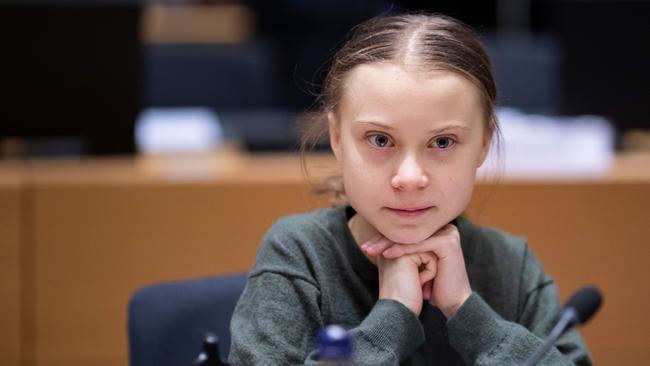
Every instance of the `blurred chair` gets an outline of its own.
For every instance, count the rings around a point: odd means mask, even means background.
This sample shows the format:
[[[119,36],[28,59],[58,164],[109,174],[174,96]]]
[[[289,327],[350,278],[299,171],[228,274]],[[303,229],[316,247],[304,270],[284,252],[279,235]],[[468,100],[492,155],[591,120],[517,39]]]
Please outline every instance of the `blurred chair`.
[[[215,332],[219,338],[219,352],[223,358],[227,358],[230,342],[229,324],[234,308],[245,286],[247,273],[233,275],[157,284],[142,288],[133,294],[128,307],[128,330],[130,361],[130,366],[174,366],[191,365],[201,351],[203,338],[207,332]]]

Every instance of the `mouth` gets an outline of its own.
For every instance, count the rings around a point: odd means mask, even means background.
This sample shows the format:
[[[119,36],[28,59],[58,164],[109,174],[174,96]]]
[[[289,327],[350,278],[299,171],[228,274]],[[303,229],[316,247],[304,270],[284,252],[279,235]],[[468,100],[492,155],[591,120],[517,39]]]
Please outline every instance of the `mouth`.
[[[423,215],[433,208],[433,206],[421,206],[423,207],[403,208],[396,208],[386,207],[389,211],[402,218],[417,218]]]

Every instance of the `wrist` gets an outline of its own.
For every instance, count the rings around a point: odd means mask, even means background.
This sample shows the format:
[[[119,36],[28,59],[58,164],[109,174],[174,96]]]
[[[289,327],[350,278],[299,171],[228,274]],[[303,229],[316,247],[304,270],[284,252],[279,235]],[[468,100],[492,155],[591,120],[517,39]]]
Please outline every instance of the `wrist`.
[[[398,302],[410,310],[415,316],[419,316],[422,308],[422,301],[418,301],[414,299],[408,299],[402,296],[395,294],[387,294],[380,291],[379,300],[392,300]]]
[[[443,307],[440,307],[441,312],[444,314],[447,319],[449,319],[456,314],[457,310],[458,311],[471,295],[471,290],[469,291],[464,291],[464,292],[457,301],[454,302]]]

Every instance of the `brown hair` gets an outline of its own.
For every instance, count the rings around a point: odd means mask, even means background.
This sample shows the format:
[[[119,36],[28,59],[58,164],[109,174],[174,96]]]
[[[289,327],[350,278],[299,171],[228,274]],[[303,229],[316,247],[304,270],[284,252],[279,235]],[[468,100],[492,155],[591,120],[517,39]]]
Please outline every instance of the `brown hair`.
[[[305,154],[314,147],[327,131],[327,114],[331,112],[335,113],[342,96],[342,91],[346,78],[355,67],[364,64],[382,62],[405,63],[423,70],[443,70],[458,73],[474,83],[480,92],[485,113],[486,131],[491,134],[497,134],[498,143],[498,124],[494,111],[494,105],[497,93],[489,59],[477,35],[470,27],[455,19],[443,15],[418,13],[373,18],[362,23],[353,29],[347,41],[335,55],[318,99],[318,110],[306,116],[311,126],[303,132],[300,145],[301,159],[303,170],[307,174]],[[332,191],[339,195],[344,192],[340,179],[331,178],[327,188],[320,191]]]

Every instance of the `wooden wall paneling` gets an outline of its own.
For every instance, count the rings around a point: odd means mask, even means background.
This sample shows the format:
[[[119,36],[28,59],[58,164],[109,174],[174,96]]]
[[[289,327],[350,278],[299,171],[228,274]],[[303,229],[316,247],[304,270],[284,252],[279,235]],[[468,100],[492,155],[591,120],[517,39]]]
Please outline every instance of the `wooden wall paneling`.
[[[21,318],[23,314],[21,310],[22,289],[21,284],[22,269],[21,244],[23,237],[22,221],[23,217],[22,200],[23,195],[18,177],[2,175],[0,179],[0,324],[2,324],[2,332],[0,332],[0,365],[17,366],[21,364]]]

